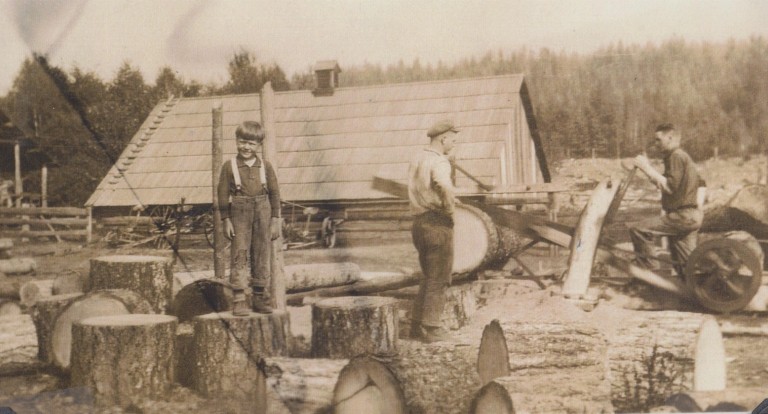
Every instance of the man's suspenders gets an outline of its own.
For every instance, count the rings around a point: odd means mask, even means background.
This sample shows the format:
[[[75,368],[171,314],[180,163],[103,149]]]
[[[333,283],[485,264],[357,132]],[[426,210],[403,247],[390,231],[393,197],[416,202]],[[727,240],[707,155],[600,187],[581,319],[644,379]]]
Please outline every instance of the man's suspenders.
[[[241,179],[237,165],[237,158],[236,156],[231,159],[231,168],[237,192],[241,191],[242,187],[242,183]],[[261,160],[259,168],[259,176],[264,190],[268,193],[265,169],[265,161]]]

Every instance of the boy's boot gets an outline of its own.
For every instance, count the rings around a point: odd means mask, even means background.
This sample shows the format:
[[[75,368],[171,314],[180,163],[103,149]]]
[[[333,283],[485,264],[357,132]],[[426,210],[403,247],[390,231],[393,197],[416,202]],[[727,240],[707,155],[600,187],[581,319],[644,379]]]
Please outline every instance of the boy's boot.
[[[247,297],[244,290],[234,290],[233,295],[233,305],[232,312],[234,316],[247,316],[251,313],[248,304]]]
[[[264,287],[257,287],[253,286],[252,305],[252,310],[257,313],[265,314],[269,314],[273,313],[273,309],[270,305],[269,298],[265,294]]]

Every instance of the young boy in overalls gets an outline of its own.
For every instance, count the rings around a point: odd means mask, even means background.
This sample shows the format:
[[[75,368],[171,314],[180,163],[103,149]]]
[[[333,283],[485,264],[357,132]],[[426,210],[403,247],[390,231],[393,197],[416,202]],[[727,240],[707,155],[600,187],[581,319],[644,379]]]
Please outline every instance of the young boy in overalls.
[[[235,134],[238,155],[223,163],[218,188],[218,207],[221,213],[225,236],[232,241],[231,248],[231,267],[230,282],[234,288],[233,311],[234,316],[247,316],[251,309],[258,313],[272,313],[268,295],[271,273],[270,263],[271,241],[279,237],[280,227],[280,197],[277,179],[271,164],[257,157],[262,150],[265,133],[259,122],[247,121],[239,125]]]

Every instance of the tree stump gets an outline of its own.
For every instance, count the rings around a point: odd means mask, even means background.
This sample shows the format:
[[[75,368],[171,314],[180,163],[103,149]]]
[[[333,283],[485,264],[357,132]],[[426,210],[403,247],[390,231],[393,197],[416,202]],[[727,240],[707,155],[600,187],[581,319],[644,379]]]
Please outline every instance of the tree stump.
[[[350,362],[344,359],[306,359],[275,357],[268,357],[259,362],[259,384],[264,384],[264,395],[259,400],[266,403],[260,405],[261,410],[256,410],[256,414],[302,414],[329,413],[333,411],[333,401],[334,389],[337,383],[340,371]]]
[[[232,308],[232,288],[226,283],[217,279],[198,279],[190,282],[181,288],[174,296],[169,309],[169,313],[178,317],[180,322],[184,322],[190,320],[196,316],[225,311]]]
[[[73,323],[89,317],[138,313],[152,313],[152,308],[145,300],[133,292],[125,290],[108,290],[88,293],[84,295],[76,294],[51,296],[40,301],[34,306],[33,317],[38,334],[39,353],[41,360],[51,363],[60,369],[67,370],[70,364],[71,339],[71,328]]]
[[[547,323],[501,322],[494,320],[484,328],[478,356],[478,371],[484,385],[499,378],[506,378],[499,383],[511,395],[523,395],[522,400],[532,407],[540,407],[531,412],[612,412],[610,386],[607,377],[607,368],[605,354],[607,350],[607,340],[598,330],[587,326],[570,323]]]
[[[659,393],[670,393],[694,389],[694,372],[708,373],[709,380],[725,385],[725,364],[724,355],[718,351],[724,349],[718,323],[712,315],[671,311],[660,312],[646,312],[623,323],[621,328],[610,338],[610,345],[607,352],[614,405],[619,408],[632,401],[643,401],[649,398],[649,387]]]
[[[470,401],[475,393],[482,385],[477,369],[478,352],[480,341],[479,332],[462,330],[453,332],[451,340],[427,344],[410,340],[398,341],[398,354],[390,358],[359,357],[353,359],[340,375],[334,398],[334,404],[338,413],[370,412],[389,413],[405,412],[410,413],[428,413],[463,414],[467,412]],[[370,410],[354,411],[368,404],[372,404]]]
[[[478,307],[477,298],[474,287],[470,284],[465,283],[448,287],[445,292],[445,302],[441,316],[441,322],[443,327],[448,330],[457,330],[469,324]],[[400,332],[410,332],[411,320],[413,308],[413,303],[418,294],[418,286],[414,286],[384,293],[383,291],[382,296],[387,296],[401,299],[400,307],[404,312],[405,317],[400,319]]]
[[[152,306],[155,312],[165,313],[171,303],[173,282],[172,263],[170,258],[150,256],[106,256],[92,259],[90,263],[89,286],[90,291],[109,289],[126,289],[137,293],[146,299]]]
[[[390,298],[362,296],[360,297],[341,297],[322,300],[314,304],[312,308],[312,341],[311,346],[313,358],[349,358],[365,354],[388,355],[395,354],[398,336],[398,323],[397,300]]]
[[[236,398],[245,401],[256,402],[259,397],[259,388],[256,382],[259,374],[258,365],[259,358],[271,356],[286,356],[290,348],[290,327],[288,315],[285,311],[277,311],[272,314],[260,314],[252,313],[246,317],[234,317],[231,312],[214,313],[198,316],[193,319],[193,328],[191,368],[192,388],[207,398]]]
[[[39,300],[45,297],[49,297],[53,295],[53,287],[54,279],[49,279],[47,280],[36,280],[25,283],[20,287],[19,292],[20,301],[21,305],[29,307],[35,304]]]
[[[123,407],[144,404],[148,401],[166,399],[171,389],[174,377],[174,342],[177,325],[177,318],[168,315],[146,314],[131,314],[94,317],[83,319],[72,324],[72,345],[73,349],[71,373],[71,385],[87,387],[93,391],[96,404],[102,406],[116,406]]]

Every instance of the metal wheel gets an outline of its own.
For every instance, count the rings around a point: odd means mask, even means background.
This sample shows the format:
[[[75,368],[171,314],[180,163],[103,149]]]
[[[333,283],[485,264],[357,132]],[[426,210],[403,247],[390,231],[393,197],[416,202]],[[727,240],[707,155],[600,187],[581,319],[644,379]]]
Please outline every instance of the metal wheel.
[[[686,284],[701,305],[710,310],[718,312],[731,312],[741,309],[748,304],[756,293],[762,281],[762,265],[758,257],[744,244],[735,240],[722,238],[705,242],[698,246],[690,256],[685,271]]]
[[[321,238],[323,245],[327,248],[334,248],[336,241],[336,226],[333,220],[330,219],[330,217],[325,217],[322,223],[321,230]]]

